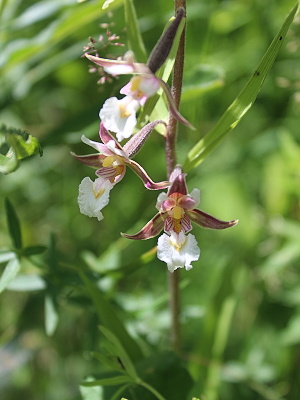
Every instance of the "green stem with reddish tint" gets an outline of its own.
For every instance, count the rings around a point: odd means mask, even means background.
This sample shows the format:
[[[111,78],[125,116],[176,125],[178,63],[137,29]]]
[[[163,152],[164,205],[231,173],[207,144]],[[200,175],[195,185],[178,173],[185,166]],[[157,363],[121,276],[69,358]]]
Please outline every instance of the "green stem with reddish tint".
[[[177,353],[181,353],[181,342],[180,319],[180,293],[179,289],[180,275],[179,269],[178,269],[172,273],[168,273],[169,288],[170,302],[169,302],[171,317],[171,330],[170,339],[173,350]],[[185,36],[185,27],[181,36],[181,37],[173,70],[172,93],[177,109],[179,109],[182,88],[182,84],[184,64]],[[169,178],[177,163],[176,154],[177,121],[174,117],[172,113],[170,113],[166,136],[166,151],[167,173]],[[175,0],[175,13],[178,8],[183,7],[186,11],[186,0]]]

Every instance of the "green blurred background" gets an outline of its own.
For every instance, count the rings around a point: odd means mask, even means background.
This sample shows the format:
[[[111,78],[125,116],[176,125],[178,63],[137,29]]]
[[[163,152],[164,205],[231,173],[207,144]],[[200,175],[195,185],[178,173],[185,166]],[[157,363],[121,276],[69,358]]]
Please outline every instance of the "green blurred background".
[[[193,227],[202,253],[191,272],[182,272],[182,316],[184,359],[198,387],[192,394],[199,397],[204,391],[210,400],[210,384],[215,385],[214,394],[221,400],[298,400],[300,396],[300,243],[299,203],[300,185],[299,115],[300,111],[300,21],[297,17],[284,42],[277,59],[254,105],[234,131],[187,179],[189,190],[198,187],[201,191],[201,209],[223,220],[240,219],[237,227],[224,231],[211,231]],[[157,192],[147,192],[130,170],[111,193],[110,203],[103,211],[104,219],[101,223],[80,214],[77,203],[78,185],[84,176],[94,177],[93,171],[71,158],[70,151],[85,155],[91,150],[80,141],[81,134],[98,141],[98,112],[106,98],[117,94],[128,77],[122,77],[105,85],[96,85],[100,75],[89,73],[90,63],[81,57],[90,37],[106,36],[106,23],[124,46],[107,46],[99,53],[102,57],[121,55],[128,49],[122,1],[116,0],[103,12],[101,8],[103,1],[52,0],[48,1],[2,0],[0,8],[0,123],[27,130],[39,139],[44,151],[43,158],[36,156],[24,161],[16,172],[0,177],[0,247],[10,247],[3,198],[8,197],[15,207],[21,222],[25,245],[56,243],[60,261],[87,269],[99,281],[99,285],[120,311],[123,319],[132,333],[142,338],[146,353],[169,347],[166,265],[155,259],[139,267],[138,257],[156,245],[156,239],[143,242],[131,242],[120,238],[120,232],[135,232],[154,215]],[[79,280],[62,266],[51,278],[51,294],[55,293],[58,323],[53,335],[46,335],[44,325],[45,290],[25,291],[7,290],[0,296],[0,397],[4,400],[29,399],[34,400],[81,399],[78,384],[85,376],[97,374],[102,368],[91,357],[89,352],[99,347],[98,321]],[[235,0],[221,1],[187,0],[187,30],[184,84],[181,111],[198,129],[194,132],[180,125],[178,137],[178,161],[182,163],[191,147],[212,128],[246,83],[295,2],[291,0]],[[149,53],[174,10],[172,0],[136,1],[135,5],[143,38]],[[165,179],[164,143],[161,135],[153,134],[136,158],[156,181]],[[44,275],[44,270],[24,262],[21,273],[27,275]],[[218,378],[214,378],[211,361],[215,362]],[[108,272],[116,268],[121,270],[116,276]]]

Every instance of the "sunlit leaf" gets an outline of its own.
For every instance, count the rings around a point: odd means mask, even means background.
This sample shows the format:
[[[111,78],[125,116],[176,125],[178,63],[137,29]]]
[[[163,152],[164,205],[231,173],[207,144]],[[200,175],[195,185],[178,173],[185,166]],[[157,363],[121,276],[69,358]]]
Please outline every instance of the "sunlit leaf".
[[[25,275],[20,274],[12,281],[8,284],[7,288],[8,290],[24,292],[29,291],[37,291],[45,289],[46,285],[45,280],[44,282],[43,278],[38,275],[29,274]]]
[[[80,392],[83,399],[84,400],[102,400],[103,398],[103,389],[99,386],[90,387],[80,386]],[[93,381],[93,378],[88,378],[87,381]]]
[[[104,10],[110,6],[110,4],[111,4],[116,0],[105,0],[102,6],[103,11]]]
[[[37,139],[25,131],[13,128],[8,128],[4,125],[0,125],[0,145],[3,150],[4,154],[0,154],[0,172],[4,174],[10,173],[16,170],[21,160],[36,154],[42,155],[42,151]]]
[[[278,33],[275,37],[252,76],[242,91],[226,111],[212,130],[191,149],[184,164],[183,169],[188,171],[200,164],[210,152],[214,150],[215,148],[236,125],[250,108],[254,102],[269,71],[275,60],[279,50],[297,11],[298,5],[296,5],[292,10],[286,19]]]
[[[45,297],[45,329],[48,336],[52,336],[56,329],[58,322],[58,315],[54,301],[54,300],[51,295],[47,294]]]
[[[0,263],[3,263],[9,261],[14,258],[15,258],[16,255],[15,252],[13,252],[9,250],[0,250]]]
[[[19,271],[20,269],[20,264],[18,258],[14,258],[8,262],[1,276],[0,281],[0,294],[15,277]]]

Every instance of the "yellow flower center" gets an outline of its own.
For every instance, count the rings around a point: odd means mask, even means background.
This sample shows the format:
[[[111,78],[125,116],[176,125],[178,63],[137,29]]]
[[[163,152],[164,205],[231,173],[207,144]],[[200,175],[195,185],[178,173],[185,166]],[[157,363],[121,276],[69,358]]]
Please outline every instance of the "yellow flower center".
[[[140,76],[136,76],[131,79],[131,90],[134,94],[134,97],[138,99],[142,97],[144,94],[140,89],[139,87],[142,79]]]
[[[131,114],[124,105],[120,104],[119,107],[120,114],[120,118],[126,118],[130,116]]]
[[[174,231],[178,234],[181,230],[181,221],[185,213],[182,207],[176,205],[169,211],[169,215],[173,218],[174,227]]]
[[[186,237],[183,238],[185,239],[181,242],[174,240],[173,241],[171,236],[170,241],[172,245],[176,250],[177,251],[179,252],[183,246],[184,246],[186,241]]]
[[[97,191],[96,191],[94,187],[93,188],[93,193],[95,198],[97,199],[105,192],[105,188],[104,190],[103,188]]]
[[[112,166],[113,162],[115,161],[115,157],[111,156],[107,156],[103,161],[102,165],[104,166],[102,167],[108,167]]]

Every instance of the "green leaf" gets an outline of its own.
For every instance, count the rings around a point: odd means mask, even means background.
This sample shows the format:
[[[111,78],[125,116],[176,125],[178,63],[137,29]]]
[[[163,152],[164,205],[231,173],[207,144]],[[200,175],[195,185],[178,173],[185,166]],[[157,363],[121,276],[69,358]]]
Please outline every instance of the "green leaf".
[[[134,383],[134,381],[131,377],[127,376],[119,375],[121,376],[118,376],[110,378],[106,378],[98,380],[92,381],[83,382],[82,381],[81,386],[89,387],[98,386],[111,386],[118,385],[126,383]]]
[[[90,387],[80,386],[80,392],[83,399],[84,400],[102,400],[103,398],[103,389],[99,386]],[[93,378],[88,378],[87,381],[93,381]]]
[[[128,333],[125,327],[116,313],[114,308],[110,302],[106,299],[104,294],[101,291],[82,271],[78,271],[81,278],[94,304],[97,313],[103,325],[112,332],[114,332],[116,336],[122,345],[126,350],[129,357],[134,362],[143,358],[142,353],[138,345],[132,337]]]
[[[133,0],[125,0],[124,7],[125,5],[125,23],[127,30],[128,43],[128,47],[133,51],[138,62],[146,62],[147,57],[145,48],[138,24],[137,16],[136,13]]]
[[[218,67],[211,65],[198,64],[192,68],[192,70],[187,72],[186,78],[184,82],[182,95],[181,98],[181,103],[195,101],[200,95],[218,88],[224,84],[224,74],[222,70]]]
[[[111,4],[116,0],[105,0],[102,6],[103,11],[104,10],[110,6],[110,4]]]
[[[8,227],[10,236],[12,240],[14,247],[18,250],[22,248],[22,243],[21,230],[19,220],[14,208],[12,204],[7,197],[5,200],[5,206],[7,222]]]
[[[279,50],[297,11],[298,5],[296,5],[292,10],[286,19],[281,28],[269,47],[251,78],[238,96],[222,116],[213,129],[192,148],[189,153],[183,167],[186,172],[199,165],[211,151],[213,151],[216,147],[225,137],[238,123],[245,114],[250,108],[254,102],[269,71],[275,60]]]
[[[123,374],[126,373],[126,372],[123,367],[122,368],[120,364],[118,361],[116,356],[108,356],[98,352],[91,352],[92,356],[102,363],[104,365],[113,370]]]
[[[38,276],[40,275],[26,274],[28,275],[19,275],[13,280],[8,284],[7,289],[9,290],[22,292],[33,291],[37,291],[42,290],[46,288],[46,284],[42,277]]]
[[[18,258],[15,257],[8,262],[1,276],[0,281],[0,293],[2,292],[15,277],[19,271],[20,269],[20,264]]]
[[[58,322],[58,314],[56,309],[54,300],[51,295],[47,294],[45,297],[45,329],[48,336],[52,336],[54,333],[56,329]]]
[[[35,255],[44,253],[47,249],[47,246],[41,245],[37,245],[33,246],[29,246],[24,249],[22,253],[22,255],[26,256],[27,257]]]
[[[36,154],[42,155],[42,151],[37,139],[25,131],[14,128],[8,128],[4,125],[0,125],[0,145],[4,154],[0,153],[0,173],[7,174],[12,172],[17,169],[21,160]]]
[[[109,341],[113,344],[117,354],[121,360],[124,366],[124,368],[128,375],[134,379],[138,379],[138,376],[133,364],[129,356],[124,348],[116,336],[109,330],[102,326],[99,328]]]
[[[15,252],[13,252],[9,250],[1,250],[0,253],[0,264],[11,260],[12,259],[16,257],[16,256]]]

